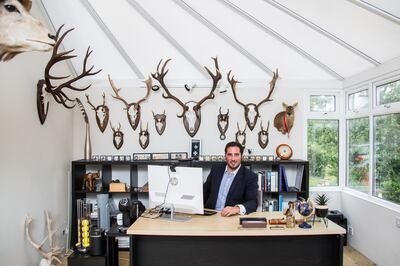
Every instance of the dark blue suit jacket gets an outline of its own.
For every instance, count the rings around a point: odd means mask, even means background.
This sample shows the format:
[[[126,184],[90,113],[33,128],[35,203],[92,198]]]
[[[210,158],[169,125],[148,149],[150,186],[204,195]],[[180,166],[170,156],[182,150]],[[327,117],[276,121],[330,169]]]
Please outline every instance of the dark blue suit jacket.
[[[231,185],[226,199],[225,206],[234,206],[241,203],[246,209],[246,214],[256,211],[258,204],[258,192],[257,175],[246,167],[242,165],[238,171]],[[226,167],[226,163],[213,165],[205,183],[203,184],[204,204],[205,208],[215,209],[220,186]]]

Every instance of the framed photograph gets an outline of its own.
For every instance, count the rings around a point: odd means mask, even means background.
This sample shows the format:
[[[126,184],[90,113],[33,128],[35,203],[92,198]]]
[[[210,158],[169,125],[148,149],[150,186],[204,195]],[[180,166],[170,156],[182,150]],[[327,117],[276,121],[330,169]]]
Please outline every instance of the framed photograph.
[[[125,155],[125,161],[131,161],[131,155]]]
[[[99,161],[106,161],[106,155],[100,155],[99,159],[101,160]]]
[[[261,156],[260,155],[256,155],[255,157],[255,161],[261,161]]]
[[[199,157],[199,161],[204,161],[205,160],[203,155],[200,155]]]
[[[175,160],[186,159],[188,158],[188,156],[187,152],[175,152],[173,153],[169,153],[170,157],[171,160]]]
[[[152,155],[149,153],[133,153],[133,160],[135,161],[139,160],[140,162],[140,160],[145,161],[150,160],[152,159]]]
[[[200,156],[202,152],[201,151],[201,139],[193,138],[191,138],[190,141],[190,151],[189,153],[191,157],[196,159]]]
[[[92,155],[92,160],[95,161],[99,161],[99,155]]]
[[[225,159],[224,155],[218,155],[218,161],[224,161]]]
[[[218,160],[218,156],[215,155],[211,155],[211,161],[217,161]]]
[[[119,157],[119,161],[125,161],[125,156],[124,155],[120,155]]]
[[[119,161],[119,156],[117,155],[113,155],[113,161]]]
[[[151,155],[151,159],[154,160],[168,160],[169,158],[169,153],[152,153]]]
[[[274,161],[275,160],[274,155],[268,155],[267,158],[268,161]]]
[[[113,160],[113,156],[111,155],[106,155],[106,161],[112,161]]]

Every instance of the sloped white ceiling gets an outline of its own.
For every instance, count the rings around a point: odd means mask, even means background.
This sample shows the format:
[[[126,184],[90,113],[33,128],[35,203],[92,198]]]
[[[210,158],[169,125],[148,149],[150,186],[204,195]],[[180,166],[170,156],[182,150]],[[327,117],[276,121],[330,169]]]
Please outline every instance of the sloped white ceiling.
[[[160,59],[172,58],[166,80],[187,83],[191,80],[207,81],[208,75],[203,68],[204,64],[213,70],[213,62],[210,57],[218,56],[221,71],[224,76],[231,69],[240,81],[270,80],[272,71],[278,68],[282,80],[293,82],[339,82],[363,71],[376,67],[400,56],[400,1],[392,0],[385,1],[327,0],[191,0],[71,0],[67,1],[55,0],[40,0],[42,6],[47,13],[54,27],[66,24],[66,28],[75,28],[64,41],[64,49],[74,49],[80,56],[72,61],[77,72],[81,70],[82,58],[89,44],[94,51],[90,61],[103,70],[96,78],[104,81],[109,73],[113,78],[121,80],[141,80],[154,71]]]

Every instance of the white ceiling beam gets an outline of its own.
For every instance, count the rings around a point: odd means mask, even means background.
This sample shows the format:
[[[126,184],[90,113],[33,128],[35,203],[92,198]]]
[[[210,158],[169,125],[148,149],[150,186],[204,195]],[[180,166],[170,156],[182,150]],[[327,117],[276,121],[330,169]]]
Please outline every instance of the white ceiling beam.
[[[205,26],[233,47],[239,52],[262,70],[271,76],[273,76],[274,71],[269,68],[239,44],[231,38],[221,30],[215,25],[208,20],[203,16],[184,1],[182,0],[173,0],[175,3],[188,13],[195,18]]]
[[[206,78],[210,78],[208,74],[201,64],[199,64],[195,58],[191,56],[189,52],[185,49],[155,20],[137,1],[133,0],[126,0],[147,22],[151,25],[179,52]]]
[[[117,50],[121,55],[122,57],[139,79],[145,79],[144,75],[132,60],[128,53],[125,50],[111,31],[103,21],[88,0],[81,0],[82,3],[88,12],[108,38]]]
[[[258,27],[263,31],[278,40],[285,45],[291,48],[299,54],[326,72],[333,77],[340,80],[344,79],[342,76],[325,64],[290,41],[277,32],[272,29],[263,23],[253,16],[231,2],[227,0],[218,0],[226,6],[249,21],[254,25]]]
[[[43,13],[45,14],[46,22],[50,27],[55,34],[57,31],[49,15],[45,6],[42,1],[42,0],[39,1],[39,6]],[[67,65],[67,66],[71,72],[73,77],[75,77],[77,76],[77,72],[73,64],[72,63],[71,59],[69,59],[65,61]],[[65,52],[66,50],[63,44],[61,42],[61,50]]]
[[[363,0],[346,0],[354,4],[371,12],[375,14],[393,22],[399,25],[400,25],[400,18],[397,16],[391,13],[368,2]]]
[[[264,0],[264,1],[285,13],[295,19],[309,27],[328,38],[345,48],[351,52],[357,55],[376,66],[380,65],[381,63],[375,59],[366,54],[338,37],[314,23],[280,3],[275,0]]]

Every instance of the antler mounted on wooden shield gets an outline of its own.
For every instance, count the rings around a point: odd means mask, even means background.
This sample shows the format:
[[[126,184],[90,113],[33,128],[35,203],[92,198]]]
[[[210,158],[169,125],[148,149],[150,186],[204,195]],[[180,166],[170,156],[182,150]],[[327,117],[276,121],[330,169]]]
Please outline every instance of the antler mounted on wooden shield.
[[[44,73],[44,79],[39,80],[37,84],[37,105],[38,113],[41,124],[44,124],[48,112],[49,104],[45,97],[46,92],[51,94],[56,102],[69,109],[73,108],[75,106],[74,99],[69,98],[63,90],[64,89],[69,89],[75,91],[86,91],[91,85],[81,88],[75,87],[74,83],[85,77],[98,74],[103,69],[93,72],[94,65],[87,69],[87,61],[92,51],[89,46],[83,61],[83,68],[81,73],[75,77],[69,79],[70,75],[66,76],[55,76],[50,73],[51,70],[54,65],[60,62],[76,57],[76,55],[69,55],[75,50],[71,50],[64,52],[59,52],[58,50],[63,40],[67,34],[73,30],[73,28],[66,31],[60,36],[61,31],[64,25],[62,25],[57,31],[55,38],[54,38],[56,42],[50,59],[46,66]],[[55,80],[64,80],[68,79],[64,82],[57,85],[52,83]]]
[[[240,143],[243,147],[245,147],[246,141],[246,133],[247,125],[245,125],[245,127],[243,131],[241,131],[239,127],[239,123],[237,123],[237,127],[238,131],[235,134],[235,136],[236,142]]]
[[[116,130],[112,125],[110,120],[110,125],[112,129],[113,133],[113,143],[116,149],[119,150],[122,146],[124,142],[124,134],[121,130],[121,125],[122,124],[118,123],[118,127]]]
[[[226,135],[225,134],[229,126],[229,108],[227,109],[227,113],[224,113],[224,115],[221,111],[221,106],[219,109],[219,114],[217,117],[217,123],[220,134],[220,138],[221,140],[225,140],[226,139]]]
[[[153,117],[155,122],[155,126],[157,133],[161,136],[163,133],[166,127],[166,118],[165,109],[164,112],[161,114],[155,114],[153,111]]]
[[[142,124],[140,123],[139,141],[139,143],[142,149],[146,149],[149,144],[150,138],[150,134],[148,130],[148,122],[146,128],[147,129],[142,129]]]
[[[150,94],[150,93],[152,86],[152,81],[150,77],[149,76],[147,80],[143,81],[146,85],[147,90],[146,94],[143,98],[136,102],[133,102],[129,103],[119,95],[119,93],[121,89],[118,89],[114,82],[108,74],[108,78],[111,86],[116,96],[112,95],[113,98],[122,101],[125,105],[124,111],[125,109],[127,113],[128,120],[133,130],[137,130],[136,129],[139,123],[141,116],[141,108],[140,104],[147,99]]]
[[[261,126],[261,130],[258,133],[258,142],[261,148],[264,149],[266,148],[269,142],[269,134],[268,132],[270,123],[268,120],[268,124],[266,129],[263,128],[262,122],[261,120],[260,128]]]
[[[215,64],[216,72],[214,75],[206,66],[205,68],[211,77],[213,81],[212,86],[208,95],[207,95],[197,102],[191,101],[184,103],[171,93],[165,83],[164,78],[168,72],[168,70],[165,70],[166,66],[171,59],[166,60],[160,71],[160,67],[162,60],[158,63],[157,68],[157,72],[151,74],[153,78],[158,81],[165,92],[162,96],[166,99],[172,99],[182,107],[182,112],[178,117],[183,119],[184,127],[187,132],[191,137],[195,136],[200,126],[201,120],[201,105],[206,101],[215,97],[214,92],[216,88],[219,81],[222,77],[219,70],[218,61],[217,57],[213,58]]]
[[[278,73],[278,68],[275,73],[274,71],[273,77],[269,84],[270,84],[270,88],[267,97],[260,101],[258,104],[252,103],[250,103],[246,104],[238,100],[236,93],[236,84],[241,82],[238,82],[240,81],[234,79],[234,75],[230,78],[231,71],[228,72],[227,77],[228,80],[232,89],[234,97],[236,102],[243,106],[245,114],[245,116],[246,124],[249,126],[250,130],[253,130],[255,126],[260,115],[259,114],[259,107],[264,103],[270,101],[272,101],[271,97],[272,93],[274,90],[276,82],[279,76]]]
[[[109,108],[106,104],[105,106],[105,94],[104,91],[102,95],[103,97],[103,103],[100,105],[99,105],[96,107],[90,102],[88,94],[85,94],[88,103],[95,112],[96,117],[96,121],[99,128],[101,132],[104,132],[108,124],[109,118]]]

